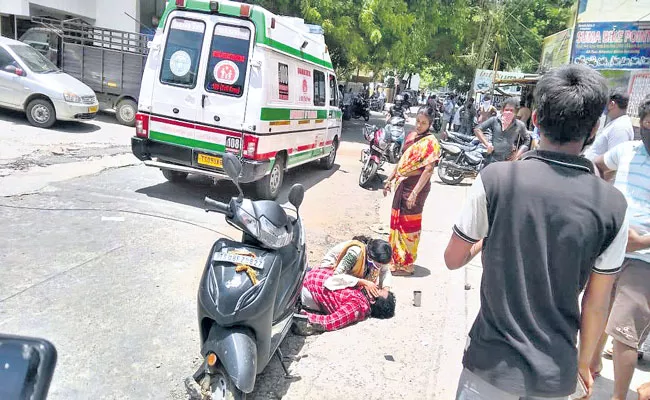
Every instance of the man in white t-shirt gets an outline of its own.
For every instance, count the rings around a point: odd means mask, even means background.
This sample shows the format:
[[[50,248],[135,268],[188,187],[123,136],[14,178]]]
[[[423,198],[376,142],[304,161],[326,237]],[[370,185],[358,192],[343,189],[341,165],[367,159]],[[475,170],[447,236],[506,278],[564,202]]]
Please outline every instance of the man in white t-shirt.
[[[621,144],[596,159],[595,163],[601,172],[617,171],[615,185],[624,195],[628,204],[628,212],[630,227],[626,256],[621,273],[616,284],[615,297],[606,331],[613,338],[614,346],[613,350],[614,372],[615,379],[612,400],[625,400],[637,361],[638,351],[650,332],[650,256],[650,174],[650,96],[639,106],[640,132],[642,141],[632,141]],[[592,364],[597,364],[597,360],[592,360]],[[595,357],[600,357],[598,352]]]
[[[609,119],[609,121],[600,132],[597,136],[593,144],[585,153],[585,157],[594,162],[596,157],[604,154],[615,147],[619,144],[628,141],[634,140],[634,131],[630,117],[626,114],[629,101],[629,94],[623,89],[618,88],[613,90],[610,94],[609,100],[605,109],[605,113]]]

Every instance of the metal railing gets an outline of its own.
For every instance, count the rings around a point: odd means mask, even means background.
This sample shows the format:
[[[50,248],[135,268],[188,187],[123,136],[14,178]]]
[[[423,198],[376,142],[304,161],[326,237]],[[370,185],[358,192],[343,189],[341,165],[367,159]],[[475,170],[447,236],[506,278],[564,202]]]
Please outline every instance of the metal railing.
[[[84,46],[97,47],[124,52],[147,55],[148,51],[147,43],[150,41],[147,35],[92,26],[83,20],[79,18],[64,20],[60,20],[44,17],[33,17],[32,21],[53,32],[61,38],[64,43],[76,44]]]

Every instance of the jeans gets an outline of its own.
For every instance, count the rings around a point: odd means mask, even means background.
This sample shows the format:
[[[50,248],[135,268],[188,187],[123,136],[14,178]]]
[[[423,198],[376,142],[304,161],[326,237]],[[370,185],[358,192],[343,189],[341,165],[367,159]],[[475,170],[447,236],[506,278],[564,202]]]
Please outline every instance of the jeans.
[[[490,384],[467,369],[464,369],[461,375],[456,396],[456,400],[569,400],[569,396],[551,398],[529,397],[522,397],[508,393]]]

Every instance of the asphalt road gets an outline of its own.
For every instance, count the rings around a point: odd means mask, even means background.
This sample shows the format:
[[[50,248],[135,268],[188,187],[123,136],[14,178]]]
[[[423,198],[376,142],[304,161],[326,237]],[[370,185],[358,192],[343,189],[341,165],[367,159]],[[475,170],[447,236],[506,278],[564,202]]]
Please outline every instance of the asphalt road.
[[[196,317],[196,289],[211,244],[220,237],[238,237],[238,233],[226,225],[220,215],[204,213],[202,199],[207,195],[224,201],[236,193],[233,184],[194,178],[183,184],[169,184],[158,170],[145,167],[129,155],[128,143],[133,130],[115,124],[109,115],[85,124],[59,124],[54,131],[35,130],[24,123],[20,114],[0,112],[0,183],[0,332],[49,338],[58,348],[59,360],[50,392],[50,399],[186,399],[182,380],[198,368],[200,348]],[[297,357],[289,368],[300,379],[285,380],[279,363],[274,359],[259,377],[252,399],[453,399],[466,335],[479,305],[480,261],[475,261],[464,271],[448,272],[441,257],[469,183],[454,187],[445,186],[436,180],[426,207],[416,277],[395,279],[395,291],[398,302],[396,317],[387,321],[369,320],[343,330],[305,339],[289,335],[282,347],[285,354]],[[390,214],[390,199],[380,195],[380,180],[367,191],[358,187],[359,153],[366,146],[360,131],[364,121],[345,122],[343,140],[335,168],[328,172],[309,165],[288,173],[280,200],[284,201],[292,183],[301,183],[308,189],[301,212],[305,222],[310,263],[317,263],[327,247],[356,234],[385,235]],[[611,386],[611,362],[606,362],[596,399],[606,399]],[[422,307],[412,307],[413,290],[422,290]],[[649,373],[638,369],[634,384],[650,379]]]

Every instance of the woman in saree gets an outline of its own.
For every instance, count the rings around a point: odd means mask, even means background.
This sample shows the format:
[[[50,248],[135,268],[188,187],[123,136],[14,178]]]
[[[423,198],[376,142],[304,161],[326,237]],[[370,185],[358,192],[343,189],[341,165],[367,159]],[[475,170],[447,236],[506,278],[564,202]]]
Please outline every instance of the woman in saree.
[[[434,116],[434,109],[425,106],[420,109],[416,116],[416,129],[408,135],[404,143],[403,154],[394,170],[387,180],[384,189],[385,196],[392,190],[394,190],[390,224],[391,231],[389,241],[393,251],[393,264],[391,269],[394,275],[401,276],[408,276],[413,274],[421,232],[422,214],[424,205],[431,188],[430,182],[435,164],[439,160],[440,150],[439,143],[429,130]]]

